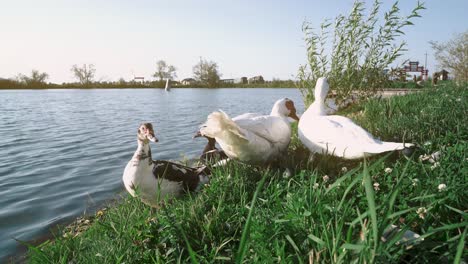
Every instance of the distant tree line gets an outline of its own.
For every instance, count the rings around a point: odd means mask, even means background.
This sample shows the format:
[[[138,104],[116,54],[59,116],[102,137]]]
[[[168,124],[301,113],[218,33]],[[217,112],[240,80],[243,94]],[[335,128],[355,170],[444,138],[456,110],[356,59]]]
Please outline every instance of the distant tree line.
[[[165,88],[166,81],[151,81],[139,82],[120,80],[116,82],[109,82],[105,81],[95,82],[91,82],[85,85],[79,82],[58,84],[54,83],[29,84],[10,79],[0,79],[0,89],[63,89],[67,88],[82,89],[89,89],[93,88],[104,89],[110,89],[115,88],[119,89],[126,88]],[[292,80],[275,80],[262,83],[241,84],[225,83],[219,83],[216,88],[297,88],[296,82]],[[174,81],[172,84],[172,88],[214,88],[213,86],[198,83],[186,85]]]
[[[19,74],[13,79],[0,79],[0,89],[44,89],[77,88],[83,89],[90,88],[165,88],[167,78],[171,80],[177,77],[176,67],[167,63],[163,60],[156,61],[156,71],[152,76],[157,79],[154,81],[144,81],[126,80],[121,78],[117,81],[112,82],[96,80],[96,69],[93,64],[73,65],[70,70],[77,82],[59,84],[48,82],[49,74],[34,69],[29,75]],[[196,84],[185,85],[176,81],[172,81],[172,88],[247,88],[251,87],[256,88],[278,88],[282,87],[291,88],[296,88],[295,82],[291,80],[284,80],[274,79],[270,82],[261,83],[239,84],[221,82],[222,75],[216,62],[200,58],[200,61],[193,68],[193,76],[196,81]]]

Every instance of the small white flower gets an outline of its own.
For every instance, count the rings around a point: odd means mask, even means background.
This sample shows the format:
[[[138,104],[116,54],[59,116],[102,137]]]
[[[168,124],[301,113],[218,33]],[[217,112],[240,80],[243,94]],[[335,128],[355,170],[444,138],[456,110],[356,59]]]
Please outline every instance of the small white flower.
[[[430,146],[432,143],[429,141],[428,141],[424,143],[424,146]]]
[[[461,98],[457,98],[456,100],[457,102],[461,102]]]
[[[227,177],[227,179],[231,179],[232,178],[231,174],[228,174]]]
[[[417,186],[419,183],[419,179],[416,178],[412,180],[412,184],[413,186]]]
[[[422,207],[418,208],[416,212],[421,219],[424,219],[425,217],[426,212],[427,214],[427,209],[425,207]]]
[[[326,182],[329,180],[329,176],[328,175],[324,175],[326,176],[323,176],[323,181]]]
[[[282,176],[284,177],[282,178],[290,178],[292,174],[291,171],[287,168],[286,167],[285,171],[284,171]]]
[[[438,188],[439,192],[445,191],[447,187],[446,184],[442,184],[444,183],[440,184],[439,183]]]
[[[421,207],[417,209],[417,213],[419,214],[422,213],[427,213],[427,209],[425,207]]]
[[[380,184],[376,182],[373,184],[373,186],[375,191],[377,191],[381,189],[379,188]]]
[[[392,172],[392,168],[385,168],[384,172],[385,170],[385,173],[391,173]]]
[[[428,161],[429,159],[429,162],[433,163],[434,161],[431,162],[432,156],[428,154],[426,155],[420,155],[419,158],[420,161]]]
[[[342,167],[341,171],[344,173],[348,171],[347,167]]]
[[[433,170],[441,165],[440,164],[439,162],[435,162],[430,168],[432,169],[430,170]]]
[[[318,182],[317,184],[316,182],[313,186],[313,189],[317,189],[319,186]]]

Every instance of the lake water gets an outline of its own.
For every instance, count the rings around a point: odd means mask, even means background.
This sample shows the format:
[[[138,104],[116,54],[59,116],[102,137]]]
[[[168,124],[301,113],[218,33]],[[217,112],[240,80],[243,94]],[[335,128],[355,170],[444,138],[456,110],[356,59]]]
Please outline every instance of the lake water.
[[[123,192],[122,175],[124,168],[136,149],[136,133],[138,125],[144,121],[153,123],[159,142],[151,145],[154,159],[169,159],[194,158],[198,156],[207,142],[203,139],[191,139],[211,111],[221,109],[232,116],[248,112],[269,113],[276,99],[287,97],[295,102],[298,113],[302,113],[304,107],[298,89],[176,89],[166,92],[161,89],[97,89],[87,90],[14,90],[0,91],[0,264],[6,256],[16,253],[20,244],[14,240],[31,241],[48,234],[50,229],[59,223],[66,223],[103,205]]]

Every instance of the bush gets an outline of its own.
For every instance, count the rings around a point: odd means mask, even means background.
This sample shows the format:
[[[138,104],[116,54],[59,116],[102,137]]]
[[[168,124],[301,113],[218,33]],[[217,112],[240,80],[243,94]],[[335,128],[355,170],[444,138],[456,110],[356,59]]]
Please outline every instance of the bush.
[[[368,97],[387,84],[388,79],[384,71],[387,67],[403,54],[406,45],[405,41],[395,44],[396,39],[405,33],[401,31],[407,26],[414,24],[410,20],[420,16],[419,11],[426,8],[419,1],[409,16],[399,17],[400,10],[397,1],[386,14],[385,12],[383,25],[377,26],[381,3],[376,0],[369,14],[365,15],[364,1],[355,1],[349,16],[339,15],[335,18],[333,25],[334,31],[330,38],[330,28],[333,23],[326,19],[320,26],[320,31],[316,32],[309,22],[304,22],[303,27],[306,42],[308,63],[300,67],[298,76],[301,81],[301,89],[306,105],[313,101],[313,88],[317,79],[324,76],[328,77],[331,89],[337,96],[337,103],[341,103],[350,96],[352,92],[357,92],[358,98]],[[325,52],[330,49],[329,55]]]
[[[432,47],[435,52],[435,57],[437,61],[440,68],[445,68],[449,70],[453,75],[455,79],[458,83],[464,83],[468,82],[468,31],[464,32],[464,33],[457,35],[451,40],[445,43],[440,43],[432,41],[430,43]]]

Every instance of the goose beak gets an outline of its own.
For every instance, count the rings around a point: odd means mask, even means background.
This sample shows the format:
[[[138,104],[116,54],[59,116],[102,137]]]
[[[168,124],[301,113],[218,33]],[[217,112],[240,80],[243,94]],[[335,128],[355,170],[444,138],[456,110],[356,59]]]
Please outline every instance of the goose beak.
[[[295,112],[292,113],[288,116],[291,117],[293,119],[297,121],[299,121],[299,118]]]
[[[198,132],[193,136],[193,139],[197,138],[202,136],[200,131],[196,131]]]
[[[151,141],[155,143],[157,143],[159,140],[153,135],[155,134],[148,134],[147,138]]]
[[[289,117],[297,121],[299,121],[299,118],[296,113],[296,109],[292,100],[285,98],[285,106],[289,112],[288,117]]]

